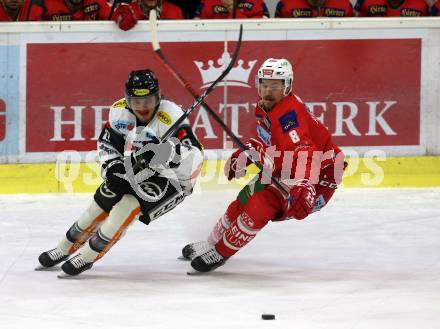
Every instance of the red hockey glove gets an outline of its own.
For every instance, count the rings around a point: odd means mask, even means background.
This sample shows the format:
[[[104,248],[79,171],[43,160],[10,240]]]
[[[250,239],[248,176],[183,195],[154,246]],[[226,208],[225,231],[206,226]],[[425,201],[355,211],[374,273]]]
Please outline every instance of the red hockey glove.
[[[132,28],[137,24],[137,18],[134,12],[131,7],[127,4],[122,3],[117,6],[117,7],[114,12],[113,19],[119,27],[121,29],[124,31],[130,30]]]
[[[314,207],[316,200],[316,192],[314,186],[310,184],[307,180],[301,180],[292,187],[288,196],[284,203],[283,216],[284,219],[294,218],[298,220],[301,220],[308,216],[312,211]]]
[[[244,177],[246,173],[246,167],[250,165],[252,162],[247,156],[242,149],[237,149],[231,156],[227,161],[224,168],[224,173],[228,180],[232,180],[234,178],[238,179]],[[252,137],[246,145],[246,147],[249,151],[255,160],[261,161],[259,151],[261,147],[260,143]]]

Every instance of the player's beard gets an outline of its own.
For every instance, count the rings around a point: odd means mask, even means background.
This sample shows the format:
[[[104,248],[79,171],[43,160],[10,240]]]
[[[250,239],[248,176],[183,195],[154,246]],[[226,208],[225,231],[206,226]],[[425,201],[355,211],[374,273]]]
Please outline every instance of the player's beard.
[[[263,107],[267,110],[271,110],[274,107],[276,99],[270,96],[265,96],[267,97],[263,97],[262,102]]]

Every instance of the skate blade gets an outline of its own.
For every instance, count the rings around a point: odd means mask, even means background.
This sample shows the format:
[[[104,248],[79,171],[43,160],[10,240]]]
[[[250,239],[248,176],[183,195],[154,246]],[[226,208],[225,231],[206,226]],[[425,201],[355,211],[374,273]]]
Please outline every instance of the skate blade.
[[[176,259],[183,261],[191,261],[191,260],[186,258],[182,256],[180,256]]]
[[[190,276],[199,276],[204,275],[210,273],[208,272],[201,272],[194,270],[189,270],[188,272],[187,270],[187,275]]]
[[[46,267],[45,267],[41,265],[38,266],[33,270],[38,271],[48,271],[46,272],[54,271],[58,271],[60,270],[60,266]]]
[[[77,276],[73,276],[68,274],[64,272],[60,272],[57,276],[58,279],[76,279],[79,277]]]

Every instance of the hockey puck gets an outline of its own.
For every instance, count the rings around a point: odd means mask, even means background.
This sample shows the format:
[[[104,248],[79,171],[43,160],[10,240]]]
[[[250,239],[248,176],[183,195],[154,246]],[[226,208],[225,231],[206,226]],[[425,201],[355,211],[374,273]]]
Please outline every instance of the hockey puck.
[[[264,320],[275,320],[275,315],[273,314],[262,314],[261,317]]]

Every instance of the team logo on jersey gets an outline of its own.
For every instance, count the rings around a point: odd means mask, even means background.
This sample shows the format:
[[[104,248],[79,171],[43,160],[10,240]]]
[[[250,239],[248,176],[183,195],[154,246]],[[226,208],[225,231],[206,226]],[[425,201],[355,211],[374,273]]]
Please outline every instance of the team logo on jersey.
[[[160,111],[159,111],[157,115],[158,119],[163,123],[167,125],[171,125],[172,121],[171,117],[166,112]]]
[[[254,8],[254,4],[251,2],[247,1],[243,1],[237,4],[237,6],[238,8],[243,9],[250,11]]]
[[[368,8],[369,15],[374,16],[386,16],[387,11],[387,7],[383,5],[370,5]]]
[[[292,111],[287,113],[278,119],[281,125],[283,132],[286,133],[293,129],[298,127],[299,125],[297,118],[296,112]]]
[[[51,19],[49,20],[56,21],[72,21],[73,19],[71,14],[69,13],[65,13],[67,14],[56,14],[52,15]]]
[[[291,17],[297,18],[312,17],[312,10],[310,9],[303,8],[299,8],[297,9],[292,9],[291,13]]]
[[[344,17],[345,15],[345,10],[338,8],[325,8],[324,11],[324,15],[322,16],[329,17]]]
[[[85,15],[90,15],[99,11],[99,7],[97,3],[92,3],[92,4],[85,6],[83,10]]]
[[[227,14],[229,13],[227,9],[227,8],[222,5],[214,5],[212,8],[213,13],[218,14]]]
[[[410,8],[403,8],[400,13],[402,17],[418,17],[423,16],[422,12],[418,10]]]
[[[150,92],[150,90],[148,89],[135,89],[133,93],[134,93],[135,96],[147,96]]]
[[[260,139],[269,147],[271,146],[271,137],[270,133],[265,130],[261,125],[257,124],[257,134]]]

